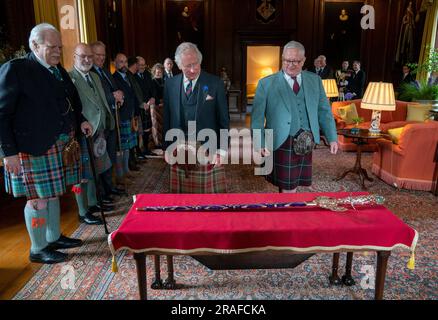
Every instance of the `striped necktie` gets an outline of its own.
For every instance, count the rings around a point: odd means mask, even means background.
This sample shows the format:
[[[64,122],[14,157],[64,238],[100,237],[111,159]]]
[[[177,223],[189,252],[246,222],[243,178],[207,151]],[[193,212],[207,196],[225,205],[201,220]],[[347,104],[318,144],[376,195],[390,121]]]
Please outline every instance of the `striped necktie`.
[[[185,93],[188,98],[191,94],[193,90],[192,87],[192,80],[189,80],[189,82],[186,87]]]
[[[91,81],[89,74],[85,75],[86,80],[91,89],[95,92],[95,89]]]
[[[51,66],[49,69],[58,81],[63,81],[62,75],[61,74],[59,70],[55,67]]]

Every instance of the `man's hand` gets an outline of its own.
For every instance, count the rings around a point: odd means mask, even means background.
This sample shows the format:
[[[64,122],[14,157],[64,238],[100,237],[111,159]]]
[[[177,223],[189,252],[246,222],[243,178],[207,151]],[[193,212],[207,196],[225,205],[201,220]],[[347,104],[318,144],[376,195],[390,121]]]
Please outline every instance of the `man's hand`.
[[[336,142],[330,142],[330,150],[331,154],[337,154],[338,148],[338,143]]]
[[[148,103],[143,103],[142,106],[143,104],[143,108],[145,111],[149,111],[150,108]]]
[[[83,133],[87,136],[85,137],[90,137],[92,135],[93,129],[90,123],[86,121],[81,124],[81,129],[82,133]]]
[[[12,155],[14,156],[5,157],[3,160],[6,171],[13,174],[18,175],[20,174],[21,168],[20,160],[18,155]]]
[[[148,102],[147,103],[149,106],[157,104],[156,103],[155,98],[150,98]]]
[[[114,91],[113,94],[114,97],[117,104],[118,103],[123,104],[124,100],[124,93],[120,90],[116,90],[118,91]]]

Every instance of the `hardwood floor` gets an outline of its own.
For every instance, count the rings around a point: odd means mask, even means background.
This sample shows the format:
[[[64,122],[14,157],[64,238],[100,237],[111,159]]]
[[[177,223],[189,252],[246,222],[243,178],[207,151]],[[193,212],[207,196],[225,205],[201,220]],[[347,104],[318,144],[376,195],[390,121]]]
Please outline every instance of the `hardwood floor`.
[[[31,263],[28,258],[30,247],[30,240],[25,226],[23,210],[26,202],[25,199],[15,199],[4,193],[3,185],[2,168],[0,165],[0,272],[0,300],[5,300],[12,299],[21,288],[27,283],[34,273],[38,271],[41,266],[40,264]],[[77,208],[73,193],[69,192],[61,198],[61,232],[65,235],[69,236],[79,227]],[[250,115],[231,114],[231,128],[249,128],[250,122]]]
[[[23,210],[26,202],[25,199],[15,199],[3,193],[0,193],[0,300],[7,300],[12,299],[15,295],[27,282],[42,265],[33,263],[29,261],[30,240],[25,226]],[[76,230],[79,225],[77,214],[77,207],[72,193],[67,193],[61,200],[61,230],[64,235],[70,235]]]

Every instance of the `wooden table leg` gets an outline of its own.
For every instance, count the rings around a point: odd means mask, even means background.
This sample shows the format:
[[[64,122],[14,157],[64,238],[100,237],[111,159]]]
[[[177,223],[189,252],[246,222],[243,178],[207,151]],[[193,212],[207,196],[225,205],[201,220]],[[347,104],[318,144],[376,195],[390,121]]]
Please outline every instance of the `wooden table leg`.
[[[165,282],[164,284],[164,288],[167,289],[172,290],[176,289],[176,283],[174,279],[174,271],[173,260],[173,256],[168,255],[167,258],[168,277]]]
[[[147,300],[147,289],[146,262],[146,257],[145,253],[134,253],[134,258],[136,261],[137,273],[139,292],[140,296],[140,300]]]
[[[384,289],[384,285],[386,274],[387,265],[388,259],[391,253],[390,251],[378,251],[377,254],[377,267],[375,283],[375,300],[382,300],[383,298]]]
[[[154,260],[155,274],[155,278],[150,288],[156,290],[163,289],[163,283],[161,279],[160,257],[159,255],[158,255],[154,255]]]
[[[339,258],[340,254],[339,253],[335,253],[333,254],[333,258],[332,273],[330,277],[329,275],[329,281],[331,285],[339,285],[341,284],[341,280],[338,275]]]
[[[342,283],[347,286],[351,286],[355,285],[355,282],[351,275],[352,267],[353,256],[353,252],[349,252],[347,253],[346,266],[345,274],[342,278]]]

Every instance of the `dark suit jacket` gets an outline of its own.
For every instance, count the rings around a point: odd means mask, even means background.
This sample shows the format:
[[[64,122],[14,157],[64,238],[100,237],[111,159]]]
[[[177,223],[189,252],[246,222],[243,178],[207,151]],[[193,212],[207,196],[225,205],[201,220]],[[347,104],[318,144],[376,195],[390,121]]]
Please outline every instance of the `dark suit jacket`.
[[[82,105],[75,87],[65,69],[58,65],[59,69],[64,80],[62,85],[50,71],[40,64],[34,54],[30,53],[23,58],[13,60],[3,65],[0,69],[0,157],[12,156],[22,152],[37,156],[43,155],[57,140],[67,122],[75,128],[76,132],[80,135],[80,125],[85,119],[82,115]],[[66,96],[70,101],[73,108],[70,112],[70,116],[66,117],[61,114],[65,112]]]
[[[113,95],[113,92],[117,91],[119,89],[113,77],[109,71],[107,69],[103,68],[101,69],[102,71],[106,76],[100,74],[97,70],[95,66],[94,66],[91,71],[96,73],[98,75],[101,80],[102,86],[104,90],[107,102],[113,111],[114,111],[115,103],[115,99]]]
[[[229,129],[229,115],[224,86],[222,80],[218,77],[202,71],[196,84],[198,88],[197,110],[196,121],[196,128],[197,134],[201,129],[209,128],[215,131],[217,135],[217,147],[220,148],[219,129]],[[163,135],[164,138],[168,130],[175,128],[182,129],[184,126],[181,114],[182,109],[181,102],[181,98],[183,94],[183,75],[182,73],[169,79],[165,82],[164,93],[164,112]],[[172,142],[164,141],[163,146],[165,149]]]
[[[156,96],[156,91],[155,93],[150,73],[146,71],[146,72],[143,73],[143,78],[142,78],[137,74],[135,74],[135,77],[139,84],[143,93],[144,101],[147,102],[152,98]]]
[[[327,66],[324,67],[323,70],[318,73],[316,70],[316,69],[313,65],[308,71],[315,73],[321,77],[321,79],[334,79],[334,75],[333,70],[331,67]]]
[[[134,115],[139,115],[139,107],[140,103],[137,98],[132,85],[132,83],[130,87],[128,84],[117,71],[113,75],[115,81],[117,85],[124,93],[124,97],[125,97],[123,106],[120,109],[120,117],[121,121],[127,121],[132,119]]]
[[[361,99],[364,93],[365,81],[365,73],[363,70],[359,70],[357,73],[353,72],[347,81],[348,81],[347,89],[349,92],[356,93],[355,99]]]

